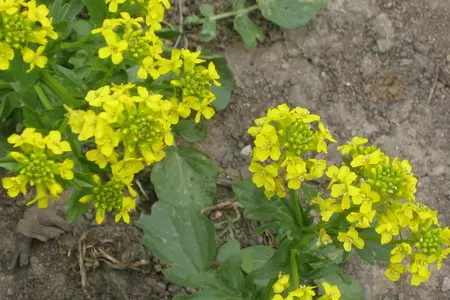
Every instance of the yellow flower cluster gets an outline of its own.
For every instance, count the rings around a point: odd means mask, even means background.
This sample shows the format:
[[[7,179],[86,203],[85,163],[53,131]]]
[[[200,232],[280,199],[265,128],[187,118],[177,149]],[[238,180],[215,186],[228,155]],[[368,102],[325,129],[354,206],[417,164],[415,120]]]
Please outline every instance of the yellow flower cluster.
[[[130,219],[129,212],[135,208],[137,202],[133,198],[125,195],[124,192],[125,184],[120,180],[114,177],[103,185],[101,180],[97,175],[93,175],[93,179],[96,185],[91,194],[86,195],[79,199],[79,202],[84,203],[92,203],[96,210],[96,222],[99,224],[103,223],[105,218],[105,214],[112,211],[116,211],[115,220],[118,223],[122,218],[125,223],[130,223]],[[136,192],[128,185],[130,193],[134,198],[136,196]]]
[[[58,38],[57,33],[53,30],[52,19],[48,17],[49,9],[45,4],[37,5],[36,0],[27,1],[7,0],[3,0],[0,4],[0,17],[1,21],[0,30],[0,70],[7,70],[10,66],[10,62],[15,56],[14,50],[22,51],[23,61],[31,65],[28,72],[35,67],[44,68],[48,60],[43,54],[49,38],[54,40]],[[37,44],[37,47],[31,47],[31,44]]]
[[[337,240],[343,243],[345,251],[351,251],[353,245],[361,250],[365,246],[364,235],[360,236],[358,229],[374,228],[381,237],[381,244],[397,244],[404,241],[393,249],[391,265],[386,274],[391,280],[398,280],[401,273],[408,271],[412,274],[411,284],[418,285],[429,278],[428,263],[436,262],[438,269],[442,261],[450,252],[448,242],[445,237],[449,230],[440,228],[437,218],[437,213],[415,199],[417,181],[407,160],[401,161],[397,158],[390,158],[378,148],[372,145],[366,145],[369,140],[355,136],[350,143],[337,148],[344,156],[345,165],[340,167],[330,166],[325,173],[331,180],[329,187],[331,197],[325,199],[318,197],[311,202],[319,207],[322,222],[328,222],[335,213],[344,213],[350,225],[347,231],[338,233]],[[331,242],[331,238],[323,227],[320,232],[318,245],[324,245]],[[411,257],[409,267],[404,266],[400,263],[405,256]],[[402,233],[407,232],[411,235],[410,239],[403,240]],[[401,260],[398,252],[403,255]]]
[[[248,129],[248,133],[255,137],[252,159],[249,169],[253,174],[253,182],[259,187],[263,187],[266,196],[270,198],[276,195],[280,197],[286,196],[286,188],[297,190],[305,180],[313,180],[322,176],[326,168],[326,161],[312,158],[304,160],[303,156],[309,152],[327,152],[327,145],[326,141],[335,142],[329,131],[320,120],[320,116],[312,114],[306,109],[298,107],[291,110],[285,103],[275,108],[269,109],[266,116],[255,120],[255,126]]]
[[[43,208],[47,208],[49,198],[53,198],[58,199],[59,194],[63,191],[63,186],[57,181],[61,179],[66,180],[72,180],[74,176],[72,171],[74,164],[73,160],[63,158],[62,154],[71,151],[69,143],[65,141],[61,141],[61,135],[59,131],[52,131],[46,136],[44,136],[33,128],[26,128],[21,135],[13,134],[8,139],[8,143],[12,144],[14,148],[19,148],[21,151],[11,151],[9,155],[21,166],[18,170],[19,175],[15,177],[7,177],[3,178],[2,183],[3,187],[7,189],[9,197],[16,197],[19,193],[26,194],[28,185],[35,188],[36,197],[27,203],[27,206],[37,202],[39,207]]]
[[[302,286],[294,291],[289,291],[290,285],[289,279],[290,279],[289,275],[285,275],[279,274],[278,280],[273,284],[272,288],[275,294],[272,298],[272,300],[312,300],[316,293],[314,290],[317,287],[311,286]],[[322,282],[322,286],[325,294],[318,298],[318,300],[339,300],[341,297],[341,292],[337,286],[333,286],[326,282]]]
[[[97,90],[88,92],[86,99],[92,109],[86,111],[80,110],[73,110],[67,107],[70,127],[73,132],[79,134],[77,138],[81,141],[93,138],[97,147],[86,154],[87,158],[103,168],[109,163],[116,165],[119,159],[143,159],[147,165],[160,161],[165,155],[164,148],[173,144],[174,139],[170,130],[173,123],[179,119],[175,109],[170,101],[163,99],[163,95],[150,93],[147,89],[140,87],[135,88],[133,84],[105,86]],[[118,155],[120,149],[124,149],[122,155]]]

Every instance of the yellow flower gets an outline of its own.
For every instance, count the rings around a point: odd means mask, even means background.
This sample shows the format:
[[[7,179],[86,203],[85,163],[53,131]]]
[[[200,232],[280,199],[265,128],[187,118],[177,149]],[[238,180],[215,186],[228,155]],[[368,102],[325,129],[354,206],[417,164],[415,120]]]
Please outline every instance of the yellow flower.
[[[111,156],[114,151],[115,147],[119,146],[120,139],[118,133],[113,130],[111,126],[109,126],[109,124],[104,126],[100,125],[103,122],[98,122],[98,124],[96,127],[95,137],[95,141],[102,154],[107,157]]]
[[[333,286],[326,282],[322,282],[323,290],[324,288],[325,295],[321,296],[318,300],[339,300],[341,297],[341,293],[338,287],[338,286],[335,285]]]
[[[305,176],[306,181],[307,180],[313,180],[322,177],[326,168],[327,162],[326,160],[314,159],[308,159],[306,162],[306,166],[308,170],[308,172]]]
[[[340,212],[341,210],[340,205],[336,204],[336,199],[331,198],[327,199],[323,199],[319,197],[318,197],[311,201],[314,205],[315,204],[319,205],[319,209],[322,220],[322,221],[326,222],[329,221],[332,216],[335,212]]]
[[[363,138],[356,136],[354,137],[353,137],[351,141],[346,144],[347,145],[339,146],[337,149],[343,154],[348,154],[353,150],[357,149],[357,147],[365,144],[369,141],[368,140],[367,138]]]
[[[279,294],[275,294],[272,299],[273,300],[284,300],[284,298]]]
[[[316,244],[316,246],[321,247],[319,246],[327,245],[332,243],[332,240],[330,236],[329,236],[324,228],[321,228],[319,231],[318,241]]]
[[[140,28],[142,27],[141,23],[145,20],[142,17],[132,18],[128,12],[121,12],[120,15],[123,18],[119,20],[127,27],[132,28],[134,27],[136,28]]]
[[[68,180],[72,180],[74,176],[73,172],[72,170],[74,166],[74,162],[72,160],[68,159],[66,159],[59,167],[59,171],[61,178]]]
[[[94,111],[90,110],[89,110],[83,114],[83,120],[82,125],[83,124],[79,135],[77,139],[81,141],[86,140],[94,136],[96,131],[97,121],[97,116]],[[79,124],[81,124],[81,120],[78,120]],[[69,122],[70,124],[70,119]]]
[[[44,138],[44,141],[48,149],[49,149],[55,154],[62,154],[63,152],[67,152],[71,151],[71,149],[70,144],[66,141],[61,141],[61,133],[58,131],[50,131],[48,135]]]
[[[159,71],[156,69],[157,65],[157,61],[156,61],[150,56],[146,56],[142,61],[140,65],[137,73],[137,77],[140,79],[147,79],[148,75],[150,75],[153,79],[157,79],[161,76]]]
[[[357,175],[351,171],[347,166],[342,166],[339,170],[338,175],[337,173],[337,178],[340,183],[336,183],[331,186],[331,197],[338,197],[342,196],[341,205],[342,209],[346,209],[350,208],[351,203],[350,202],[350,196],[355,196],[359,194],[360,190],[356,187],[350,184],[357,179]]]
[[[402,262],[404,258],[408,256],[412,253],[412,249],[410,245],[406,243],[401,243],[392,249],[390,253],[391,253],[391,255],[390,262],[394,264],[398,264]]]
[[[259,161],[266,161],[269,157],[273,160],[277,160],[280,158],[281,154],[280,146],[278,141],[278,137],[276,131],[274,127],[270,125],[265,125],[262,129],[260,133],[256,137],[254,143],[256,147],[253,151],[253,157]]]
[[[119,213],[116,214],[115,218],[115,222],[119,222],[122,218],[126,224],[129,224],[130,223],[130,219],[129,212],[135,208],[136,204],[135,200],[133,198],[129,197],[125,197],[122,202],[122,207]]]
[[[307,300],[312,300],[315,295],[315,292],[312,290],[316,287],[305,286],[301,286],[300,288],[294,291],[290,292],[286,299],[287,300],[294,300],[298,299]]]
[[[114,164],[117,163],[117,155],[114,151],[110,156],[107,156],[103,155],[101,151],[97,149],[92,149],[94,150],[89,150],[86,154],[86,158],[90,161],[92,161],[96,163],[101,169],[105,168],[108,163]]]
[[[406,272],[406,270],[405,266],[399,263],[391,263],[390,262],[389,267],[384,273],[387,278],[392,281],[397,281],[400,279],[401,275],[402,274]]]
[[[121,4],[126,2],[126,0],[105,0],[106,4],[108,4],[109,2],[108,8],[109,12],[113,12],[113,13],[117,12],[118,8],[118,4]]]
[[[36,145],[35,144],[35,128],[25,128],[21,135],[13,134],[7,138],[8,143],[13,145],[13,147],[18,147],[24,144]]]
[[[264,167],[257,163],[252,161],[249,167],[249,172],[250,170],[254,174],[252,178],[253,182],[259,187],[263,187],[268,191],[275,191],[275,179],[274,179],[278,174],[278,168],[273,164],[268,165]]]
[[[144,169],[144,165],[141,159],[131,158],[127,158],[129,159],[124,159],[113,165],[112,166],[112,172],[115,178],[119,179],[119,180],[125,184],[131,184],[132,181],[135,174]]]
[[[429,258],[429,262],[435,262],[436,264],[436,269],[439,270],[441,269],[442,265],[442,261],[445,259],[447,259],[447,257],[450,253],[450,248],[446,248],[432,254],[430,254]]]
[[[278,276],[278,279],[272,287],[275,293],[279,293],[277,294],[283,293],[284,290],[288,289],[290,285],[289,280],[289,275],[285,274],[284,275],[280,273]]]
[[[89,91],[84,99],[88,102],[90,106],[99,107],[105,102],[112,100],[112,98],[110,95],[110,88],[108,85],[100,88],[96,90]]]
[[[196,64],[200,64],[206,61],[197,57],[199,57],[201,53],[200,51],[196,52],[192,52],[187,49],[182,49],[181,52],[181,56],[183,57],[184,61],[184,67],[185,71],[189,71],[193,69]]]
[[[109,32],[113,32],[113,31],[116,27],[121,25],[121,21],[118,19],[105,19],[103,22],[102,27],[94,29],[90,32],[93,34],[97,34],[99,33],[108,34]]]
[[[351,167],[356,167],[374,165],[378,164],[381,161],[382,157],[382,153],[380,149],[378,149],[373,152],[369,154],[363,155],[359,155],[353,158],[351,162]]]
[[[360,212],[351,212],[346,218],[349,222],[353,223],[357,223],[355,227],[362,228],[366,228],[370,227],[371,224],[374,217],[376,213],[375,211],[370,211],[366,213]]]
[[[281,178],[275,178],[275,191],[271,191],[265,190],[264,192],[266,197],[269,199],[276,195],[277,196],[281,198],[286,197],[286,193],[285,189],[283,185],[283,179]]]
[[[49,14],[49,10],[46,5],[42,4],[38,6],[37,5],[35,0],[32,0],[27,3],[26,4],[28,8],[28,19],[33,22],[37,21],[41,22],[46,19],[47,15]]]
[[[25,176],[23,175],[18,175],[20,176],[12,177],[5,177],[2,179],[2,183],[3,187],[7,190],[8,197],[9,196],[13,198],[16,197],[21,192],[24,196],[26,193],[26,187],[28,182]]]
[[[199,105],[191,106],[194,110],[198,110],[197,111],[194,121],[196,122],[194,123],[199,123],[202,116],[209,120],[210,119],[215,115],[215,111],[212,107],[207,105],[209,105],[216,99],[211,97],[212,98],[204,98],[200,104]]]
[[[35,65],[36,66],[40,68],[44,68],[47,63],[48,60],[46,56],[41,55],[45,49],[44,45],[37,48],[36,52],[27,47],[25,47],[22,51],[23,59],[25,62],[30,64],[30,68],[27,71],[27,73],[34,69]]]
[[[379,217],[378,225],[375,229],[377,233],[381,235],[381,244],[386,244],[390,242],[392,240],[393,236],[395,236],[399,235],[399,231],[398,222],[396,217],[395,214],[390,211],[389,211],[384,214],[380,216]]]
[[[0,70],[7,70],[9,69],[10,61],[13,60],[14,56],[14,52],[12,48],[8,44],[4,42],[0,42]]]
[[[363,239],[359,237],[358,233],[354,227],[350,227],[348,231],[346,233],[340,232],[339,233],[337,239],[341,242],[343,243],[344,250],[348,252],[350,252],[352,248],[352,245],[354,245],[359,249],[363,249],[365,244]]]
[[[361,205],[360,208],[360,212],[363,213],[369,213],[372,209],[372,205],[380,201],[380,197],[378,193],[374,191],[371,190],[371,186],[367,183],[363,182],[360,187],[360,193],[357,195],[352,197],[353,203],[357,205]]]
[[[118,35],[113,32],[105,32],[104,37],[107,43],[107,46],[99,49],[99,58],[103,59],[108,58],[110,55],[113,63],[114,64],[119,64],[123,59],[123,53],[128,47],[128,42],[125,40],[119,40],[119,39]]]
[[[412,263],[410,264],[409,271],[412,275],[410,283],[414,286],[418,286],[419,285],[423,282],[427,281],[431,275],[431,274],[428,269],[429,265],[428,259],[425,254],[418,252],[414,254]]]

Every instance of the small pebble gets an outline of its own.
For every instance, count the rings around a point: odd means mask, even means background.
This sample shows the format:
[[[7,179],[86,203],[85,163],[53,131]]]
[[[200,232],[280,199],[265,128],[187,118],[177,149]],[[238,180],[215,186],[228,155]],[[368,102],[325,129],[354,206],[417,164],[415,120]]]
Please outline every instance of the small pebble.
[[[240,152],[241,155],[245,156],[249,156],[252,151],[252,147],[251,145],[247,145],[245,146],[244,146]]]
[[[444,277],[444,278],[441,289],[444,293],[445,292],[450,290],[450,278],[448,277]]]

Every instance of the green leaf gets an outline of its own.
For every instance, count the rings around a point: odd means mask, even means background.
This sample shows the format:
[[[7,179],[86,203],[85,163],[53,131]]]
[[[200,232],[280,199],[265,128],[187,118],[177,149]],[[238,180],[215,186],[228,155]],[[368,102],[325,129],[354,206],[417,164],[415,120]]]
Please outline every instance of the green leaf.
[[[174,28],[163,28],[165,29],[157,30],[155,33],[158,37],[166,39],[170,39],[177,38],[181,33],[178,29]]]
[[[83,0],[83,2],[87,8],[88,9],[88,13],[91,18],[91,19],[96,27],[102,25],[103,21],[105,18],[107,14],[107,6],[104,0]]]
[[[187,141],[192,143],[196,142],[200,142],[204,140],[206,138],[207,132],[207,128],[205,124],[206,123],[196,123],[192,120],[188,119],[181,119],[178,124],[174,125],[173,128],[174,132],[180,136]]]
[[[203,23],[203,25],[200,33],[199,38],[201,42],[208,42],[216,38],[216,30],[217,32],[216,24],[216,20],[212,20],[208,18],[206,18]]]
[[[250,273],[253,271],[257,270],[263,266],[274,254],[275,250],[269,246],[260,245],[256,245],[243,249],[240,254],[242,259],[242,263],[241,267],[246,273]]]
[[[264,33],[261,28],[251,21],[247,14],[239,14],[239,12],[234,20],[234,26],[235,30],[239,33],[245,45],[250,48],[254,48],[257,44],[258,39],[261,43],[264,39]]]
[[[236,11],[244,8],[245,6],[245,4],[246,0],[233,0],[232,3],[232,7],[233,11]]]
[[[158,197],[161,202],[183,207],[189,207],[199,210],[213,204],[215,200],[217,168],[207,155],[192,147],[181,148],[171,147],[166,149],[166,155],[165,159],[155,165],[151,174],[151,179]]]
[[[237,256],[240,254],[240,245],[239,241],[238,241],[234,239],[227,241],[219,250],[217,257],[217,259],[219,263],[223,263],[227,260],[232,257]]]
[[[80,19],[75,22],[72,24],[74,30],[79,38],[90,34],[93,28],[92,25],[86,20]]]
[[[208,60],[214,62],[217,71],[220,76],[219,82],[221,83],[221,86],[212,86],[211,91],[216,95],[216,99],[211,105],[218,111],[224,110],[228,105],[231,99],[231,94],[234,86],[234,82],[233,73],[229,66],[228,61],[225,57],[219,56],[214,57]]]
[[[61,105],[50,110],[45,111],[41,112],[37,112],[25,106],[23,110],[24,116],[24,120],[25,124],[29,127],[33,127],[42,132],[45,133],[51,130],[57,130],[64,118],[66,111]]]
[[[264,17],[278,25],[285,28],[294,28],[306,24],[323,8],[327,5],[327,1],[313,0],[263,0],[257,0],[257,1]]]
[[[152,252],[168,267],[164,272],[168,280],[177,284],[187,286],[192,286],[188,279],[189,276],[195,276],[206,271],[213,260],[215,256],[216,248],[216,241],[214,225],[206,217],[196,210],[191,207],[177,207],[160,201],[152,206],[152,212],[151,216],[142,214],[136,224],[139,228],[143,229],[144,233],[142,239],[142,243],[151,248]]]
[[[360,286],[357,281],[350,277],[344,274],[340,274],[341,271],[338,272],[334,272],[326,274],[320,279],[314,281],[319,287],[319,288],[323,294],[323,289],[320,283],[324,281],[332,285],[337,285],[341,293],[341,300],[365,300],[365,295],[364,291]]]
[[[201,15],[206,16],[204,17],[209,17],[214,16],[215,8],[213,5],[205,3],[204,3],[200,5],[199,8]]]
[[[88,52],[86,50],[82,49],[80,50],[79,50],[70,57],[69,62],[70,63],[76,68],[80,68],[84,66],[89,56]]]
[[[259,268],[252,272],[252,276],[254,279],[256,284],[266,286],[270,280],[276,277],[279,272],[285,273],[289,273],[290,268],[289,257],[289,251],[291,246],[291,242],[289,240],[285,239],[267,262]]]
[[[15,51],[14,59],[11,62],[10,71],[13,78],[16,82],[12,83],[13,89],[20,93],[24,92],[33,86],[39,76],[38,71],[34,69],[28,73],[26,72],[29,67],[26,63],[22,61],[22,56],[19,51]]]
[[[84,213],[86,213],[89,208],[89,204],[87,203],[83,203],[79,202],[79,199],[84,196],[88,194],[92,190],[88,189],[84,189],[80,190],[75,190],[70,197],[66,202],[66,206],[67,222],[71,223],[78,220]]]
[[[22,103],[20,95],[16,92],[12,91],[12,92],[7,93],[0,96],[0,120],[2,120],[6,119],[10,115],[14,108],[19,107],[20,107]]]
[[[11,145],[7,143],[7,139],[0,133],[0,157],[6,156],[9,150],[10,152],[11,146]],[[12,164],[10,163],[6,163],[8,162],[2,163],[0,161],[0,167],[10,170],[10,168],[15,168],[9,164]],[[15,167],[19,167],[21,166],[17,166]],[[2,125],[1,123],[0,126]]]
[[[60,65],[52,65],[53,69],[66,78],[66,79],[74,84],[74,88],[78,90],[82,89],[83,91],[87,91],[87,87],[83,81],[79,76],[77,73]]]
[[[299,198],[303,201],[308,202],[315,198],[319,193],[317,189],[317,188],[303,185],[301,188],[296,191],[297,194]]]
[[[183,21],[183,25],[186,26],[192,26],[199,25],[203,23],[203,20],[199,17],[195,15],[191,15],[186,17],[185,17]]]

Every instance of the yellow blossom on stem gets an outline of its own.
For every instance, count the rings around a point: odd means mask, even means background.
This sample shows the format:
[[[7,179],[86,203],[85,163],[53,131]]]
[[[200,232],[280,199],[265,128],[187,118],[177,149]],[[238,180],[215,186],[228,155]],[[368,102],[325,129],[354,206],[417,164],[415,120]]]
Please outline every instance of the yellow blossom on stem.
[[[317,299],[320,300],[339,300],[341,297],[341,293],[338,287],[338,286],[335,285],[333,286],[326,282],[322,282],[322,284],[325,294]]]
[[[8,70],[10,65],[10,61],[13,60],[14,56],[14,52],[12,48],[8,44],[4,42],[0,42],[0,70]]]
[[[27,71],[27,73],[34,69],[35,67],[36,66],[40,68],[44,68],[48,61],[47,57],[43,56],[42,54],[45,48],[44,46],[41,46],[37,48],[36,52],[27,47],[22,50],[22,53],[24,62],[29,63],[30,67]]]
[[[107,46],[99,49],[98,56],[99,54],[99,58],[103,59],[107,58],[111,56],[111,61],[112,59],[113,64],[119,64],[123,59],[123,53],[128,47],[128,42],[124,40],[120,40],[118,36],[118,35],[113,32],[106,32],[104,35],[105,39],[107,43]]]
[[[384,273],[387,278],[392,281],[398,281],[403,273],[405,273],[407,270],[405,266],[399,263],[391,263],[390,262],[389,267]]]
[[[352,248],[352,245],[356,246],[359,250],[360,249],[364,248],[365,243],[363,239],[359,237],[358,233],[354,227],[350,227],[348,231],[346,233],[342,232],[339,232],[337,239],[341,242],[343,243],[344,250],[348,252],[350,252]]]
[[[250,170],[254,174],[252,178],[253,182],[259,187],[263,187],[268,191],[275,191],[275,177],[277,176],[278,172],[278,168],[274,165],[273,164],[266,166],[265,167],[255,162],[252,162],[249,167],[249,172]]]

